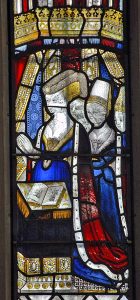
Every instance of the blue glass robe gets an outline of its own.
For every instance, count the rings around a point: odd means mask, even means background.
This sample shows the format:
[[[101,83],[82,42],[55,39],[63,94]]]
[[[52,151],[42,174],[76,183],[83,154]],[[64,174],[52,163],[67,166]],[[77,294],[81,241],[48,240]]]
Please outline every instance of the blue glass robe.
[[[93,174],[96,185],[96,189],[97,191],[100,210],[102,220],[105,227],[107,231],[111,236],[114,241],[119,242],[123,242],[125,237],[123,232],[122,227],[119,210],[118,200],[115,175],[113,169],[108,165],[115,160],[115,150],[113,147],[111,150],[105,151],[99,159],[100,160],[94,161],[92,162],[93,168]]]

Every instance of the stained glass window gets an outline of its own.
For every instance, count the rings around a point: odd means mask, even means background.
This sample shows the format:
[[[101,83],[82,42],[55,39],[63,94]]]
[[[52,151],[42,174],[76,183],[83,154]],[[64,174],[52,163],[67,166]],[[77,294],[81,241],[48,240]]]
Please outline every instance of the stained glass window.
[[[128,21],[125,7],[128,1],[118,0],[13,0],[11,15],[13,22],[11,30],[11,66],[12,104],[12,152],[13,246],[13,271],[14,275],[13,286],[14,299],[25,300],[132,300],[131,275],[131,262],[132,258],[131,233],[130,165],[129,120],[129,99],[126,79],[127,63],[127,40],[126,29]]]

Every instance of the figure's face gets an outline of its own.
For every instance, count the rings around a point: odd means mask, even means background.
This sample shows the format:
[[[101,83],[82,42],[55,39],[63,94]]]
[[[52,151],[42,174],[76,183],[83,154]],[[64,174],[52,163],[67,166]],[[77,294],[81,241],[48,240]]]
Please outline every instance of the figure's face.
[[[126,114],[123,112],[115,112],[115,123],[118,130],[122,132],[125,132],[126,128]]]
[[[98,127],[102,125],[106,118],[107,113],[107,109],[105,108],[101,105],[95,102],[88,102],[87,105],[87,114],[89,119],[92,124],[94,124],[95,127]]]
[[[80,99],[75,99],[74,101],[70,103],[70,110],[72,115],[75,119],[79,121],[80,120],[82,119],[84,110],[84,101]]]
[[[70,112],[73,118],[84,126],[87,132],[91,129],[91,125],[87,119],[85,115],[84,107],[85,105],[85,101],[81,100],[83,99],[78,98],[76,99],[70,103]]]
[[[63,91],[59,91],[59,92],[52,94],[47,94],[45,95],[46,103],[48,107],[51,106],[58,107],[56,106],[61,107],[67,107],[67,100],[65,99]]]

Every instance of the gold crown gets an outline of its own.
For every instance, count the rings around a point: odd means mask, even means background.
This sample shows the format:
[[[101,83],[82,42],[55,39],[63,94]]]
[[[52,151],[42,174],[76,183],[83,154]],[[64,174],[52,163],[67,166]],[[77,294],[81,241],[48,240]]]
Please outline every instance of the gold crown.
[[[16,46],[36,39],[38,38],[38,36],[37,19],[34,13],[32,12],[33,13],[29,13],[23,14],[18,16],[18,15],[14,17],[14,30],[15,44]]]
[[[99,18],[100,19],[103,12],[104,11],[100,8],[87,8],[89,9],[83,8],[81,12],[82,12],[82,13],[86,19],[97,18]]]
[[[57,36],[70,36],[75,37],[79,36],[84,20],[80,12],[75,8],[71,8],[70,7],[66,8],[54,9],[51,16],[50,21],[50,30],[52,35]]]
[[[49,36],[48,23],[48,21],[50,13],[49,9],[45,8],[38,8],[36,9],[36,13],[38,20],[38,27],[40,31],[40,35],[43,36]]]
[[[102,36],[120,41],[123,41],[123,19],[122,12],[117,11],[112,9],[110,9],[106,11],[104,16],[103,19],[103,23]]]
[[[97,8],[85,9],[85,8],[81,11],[84,16],[86,21],[85,24],[82,34],[84,36],[97,36],[101,27],[101,17],[103,12],[101,8]]]

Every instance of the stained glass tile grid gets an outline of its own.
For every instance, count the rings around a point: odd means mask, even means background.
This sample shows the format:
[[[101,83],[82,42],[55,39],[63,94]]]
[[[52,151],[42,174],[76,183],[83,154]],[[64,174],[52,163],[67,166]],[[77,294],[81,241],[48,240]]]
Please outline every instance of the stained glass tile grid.
[[[27,241],[47,241],[51,243],[55,236],[60,237],[57,241],[69,239],[68,226],[72,226],[72,206],[73,208],[73,233],[77,249],[74,255],[74,264],[70,272],[75,273],[89,281],[95,277],[94,281],[107,285],[111,284],[110,280],[121,281],[122,275],[113,273],[119,268],[124,269],[127,265],[127,255],[119,245],[119,243],[123,243],[128,236],[127,226],[125,217],[122,190],[123,175],[122,162],[122,148],[125,156],[126,149],[123,143],[125,131],[125,93],[123,68],[118,59],[112,52],[104,52],[93,49],[93,52],[88,49],[81,51],[67,51],[68,59],[64,61],[60,58],[61,50],[59,49],[57,54],[52,50],[38,52],[29,58],[21,80],[21,84],[18,88],[16,103],[17,137],[17,196],[18,206],[20,210],[18,235],[22,242]],[[53,276],[49,275],[42,277],[39,271],[41,267],[40,257],[35,256],[36,246],[27,248],[26,257],[27,263],[24,268],[27,272],[27,284],[25,275],[19,273],[19,285],[28,293],[35,289],[35,291],[42,289],[53,291],[56,285],[61,290],[67,289],[71,292],[71,285],[73,280],[70,275],[65,275],[67,279],[59,282],[62,275]],[[31,116],[29,120],[30,99],[34,102],[39,101],[39,96],[32,95],[32,86],[36,85],[38,91],[42,83],[47,109],[38,118],[41,122],[36,130],[38,136],[35,140],[30,132],[31,124],[35,125],[37,115],[35,109],[31,107]],[[117,241],[119,246],[110,248],[106,245],[102,246],[99,242],[112,243],[111,237]],[[39,276],[35,283],[29,275],[28,264],[31,269],[38,270],[37,274],[31,271],[30,275],[35,274]],[[96,189],[100,195],[100,216],[97,204],[97,199],[93,178],[97,185]],[[67,231],[66,238],[63,230],[64,220],[69,218],[71,222],[67,223]],[[86,291],[96,293],[96,289],[86,283]],[[56,260],[54,266],[61,257],[57,257],[61,244],[52,260]],[[109,81],[110,77],[114,76],[114,92]],[[102,279],[96,275],[98,269],[105,274]],[[42,245],[41,252],[46,260],[50,256],[45,257],[45,249]],[[113,105],[115,114],[110,117],[110,123],[108,118],[112,110]],[[54,220],[54,224],[48,223],[49,215]],[[78,282],[78,293],[85,291],[80,287]],[[88,243],[93,240],[97,242],[95,246]],[[47,160],[40,160],[42,153]],[[119,253],[119,259],[115,263],[117,252]],[[64,219],[60,222],[55,224],[56,219]],[[109,198],[108,207],[104,202]],[[44,65],[43,73],[39,70]],[[37,108],[43,112],[41,105]],[[96,129],[91,129],[93,123]],[[28,260],[28,254],[33,256]],[[122,291],[127,292],[127,286]],[[82,63],[78,60],[82,56]],[[51,252],[55,252],[54,245]],[[109,263],[106,261],[112,256]],[[51,65],[55,71],[52,73]],[[77,203],[79,197],[81,204]],[[71,62],[72,54],[74,62]],[[79,261],[78,255],[83,262]],[[55,158],[51,156],[54,152]],[[20,256],[24,254],[19,251]],[[53,112],[54,117],[50,118]],[[91,270],[88,276],[88,269]],[[104,252],[103,257],[100,252]],[[67,258],[71,257],[71,252]],[[46,261],[49,266],[50,262]],[[105,265],[100,265],[105,262]]]

